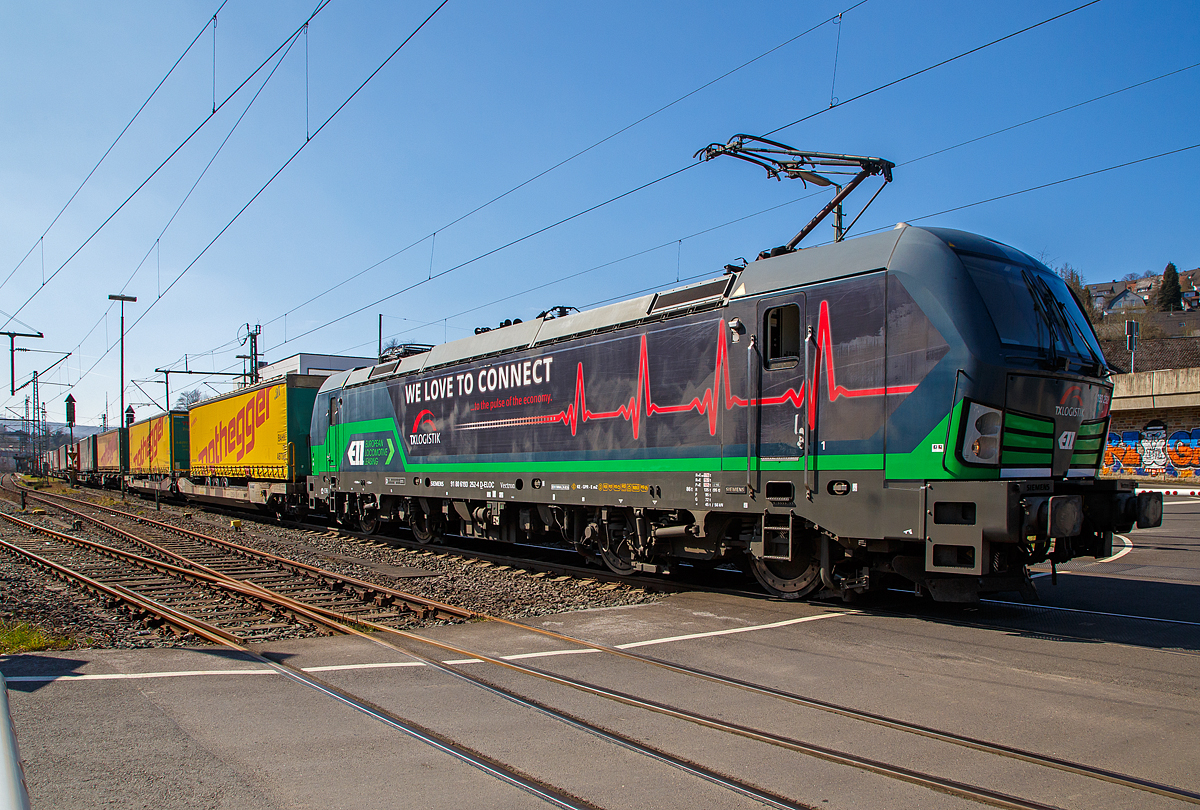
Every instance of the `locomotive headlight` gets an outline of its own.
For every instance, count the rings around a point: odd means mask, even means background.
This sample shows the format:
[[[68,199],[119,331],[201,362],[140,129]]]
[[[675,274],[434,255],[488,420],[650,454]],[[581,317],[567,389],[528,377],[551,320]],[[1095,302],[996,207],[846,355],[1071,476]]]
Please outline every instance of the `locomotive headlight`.
[[[1001,425],[1001,416],[1000,412],[988,408],[987,411],[975,419],[974,425],[976,430],[980,432],[983,436],[991,436],[999,433]]]
[[[961,458],[965,463],[980,465],[998,465],[1000,456],[1000,439],[1003,417],[1002,411],[977,403],[969,403],[963,438],[960,449]]]
[[[971,451],[973,455],[979,459],[989,461],[996,457],[998,450],[998,437],[992,436],[981,436],[972,443]]]

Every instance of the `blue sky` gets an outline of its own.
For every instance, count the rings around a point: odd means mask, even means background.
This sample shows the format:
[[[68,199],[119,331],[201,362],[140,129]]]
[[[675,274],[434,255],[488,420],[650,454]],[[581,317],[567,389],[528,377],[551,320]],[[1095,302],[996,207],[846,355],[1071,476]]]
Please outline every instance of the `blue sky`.
[[[772,137],[801,148],[879,156],[898,163],[894,178],[850,235],[909,221],[975,231],[1081,271],[1089,282],[1200,264],[1200,148],[925,219],[920,217],[1200,143],[1200,66],[919,161],[908,161],[1200,62],[1200,15],[1194,2],[1102,2],[855,101],[862,93],[1082,4],[1078,2],[961,3],[882,0],[793,3],[492,3],[452,0],[350,101],[201,257],[201,251],[317,128],[436,7],[437,3],[330,3],[311,21],[250,106],[274,60],[212,116],[214,92],[219,104],[309,16],[317,3],[227,1],[217,18],[215,67],[210,25],[54,225],[56,215],[220,3],[206,3],[8,3],[0,16],[0,281],[0,310],[19,319],[2,328],[45,332],[16,357],[18,383],[68,350],[74,354],[45,377],[50,419],[60,420],[68,390],[84,424],[118,412],[118,320],[106,296],[123,291],[140,299],[127,307],[127,377],[162,380],[155,367],[241,371],[239,327],[263,324],[262,348],[271,362],[299,351],[372,355],[381,312],[386,337],[433,344],[564,303],[581,308],[720,272],[725,263],[787,241],[829,196],[827,192],[753,216],[816,191],[728,158],[703,164],[427,282],[419,282],[693,163],[694,151],[739,132],[761,134],[817,111],[825,111]],[[818,27],[453,225],[462,215],[814,26]],[[201,122],[205,126],[71,259],[72,254]],[[162,382],[125,389],[140,418],[153,414]],[[227,389],[219,379],[172,377],[172,388]],[[21,410],[25,391],[9,398],[6,383],[0,413]],[[849,198],[853,215],[874,186]],[[832,238],[825,224],[808,241]]]

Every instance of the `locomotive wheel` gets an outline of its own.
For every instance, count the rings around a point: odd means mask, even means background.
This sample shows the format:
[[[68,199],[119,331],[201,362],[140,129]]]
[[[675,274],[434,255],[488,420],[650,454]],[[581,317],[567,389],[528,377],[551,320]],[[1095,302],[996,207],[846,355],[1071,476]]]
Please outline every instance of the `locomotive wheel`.
[[[812,549],[800,550],[797,560],[767,560],[751,557],[749,561],[752,572],[762,587],[776,597],[790,600],[804,598],[817,590],[820,585],[820,565],[818,556]]]
[[[371,535],[376,534],[379,530],[381,521],[376,510],[369,511],[360,518],[360,530],[364,533]]]
[[[413,512],[409,520],[409,524],[411,531],[418,543],[426,545],[439,542],[442,536],[429,516],[418,510]]]

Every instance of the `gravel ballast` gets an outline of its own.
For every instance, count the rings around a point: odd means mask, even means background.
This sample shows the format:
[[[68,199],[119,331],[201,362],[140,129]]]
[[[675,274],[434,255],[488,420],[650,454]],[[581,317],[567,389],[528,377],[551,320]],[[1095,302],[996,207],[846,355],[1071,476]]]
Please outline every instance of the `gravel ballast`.
[[[517,620],[569,611],[653,602],[660,596],[624,584],[546,574],[439,552],[436,546],[414,549],[392,545],[385,536],[362,537],[242,520],[240,530],[232,529],[230,516],[164,503],[160,511],[135,496],[123,501],[112,493],[55,486],[62,494],[95,502],[315,566],[488,615]],[[153,632],[116,610],[106,608],[94,596],[54,579],[34,566],[19,561],[10,553],[0,553],[0,619],[23,621],[72,640],[76,647],[192,646],[198,640]],[[44,506],[55,529],[70,518]],[[0,537],[23,530],[0,520]],[[3,501],[0,508],[16,514],[16,504]],[[443,620],[429,619],[423,625],[444,624]]]

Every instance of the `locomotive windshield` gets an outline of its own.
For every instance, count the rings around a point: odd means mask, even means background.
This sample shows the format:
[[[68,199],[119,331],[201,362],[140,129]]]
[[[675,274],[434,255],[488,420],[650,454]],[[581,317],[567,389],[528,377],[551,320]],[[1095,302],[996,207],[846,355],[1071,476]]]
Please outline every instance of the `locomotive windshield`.
[[[1050,355],[1051,359],[1066,355],[1079,358],[1086,364],[1097,364],[1098,371],[1104,367],[1102,355],[1091,327],[1075,298],[1061,278],[1043,267],[1022,265],[959,251],[959,256],[979,291],[988,309],[1002,344],[1017,347],[1035,348]]]

